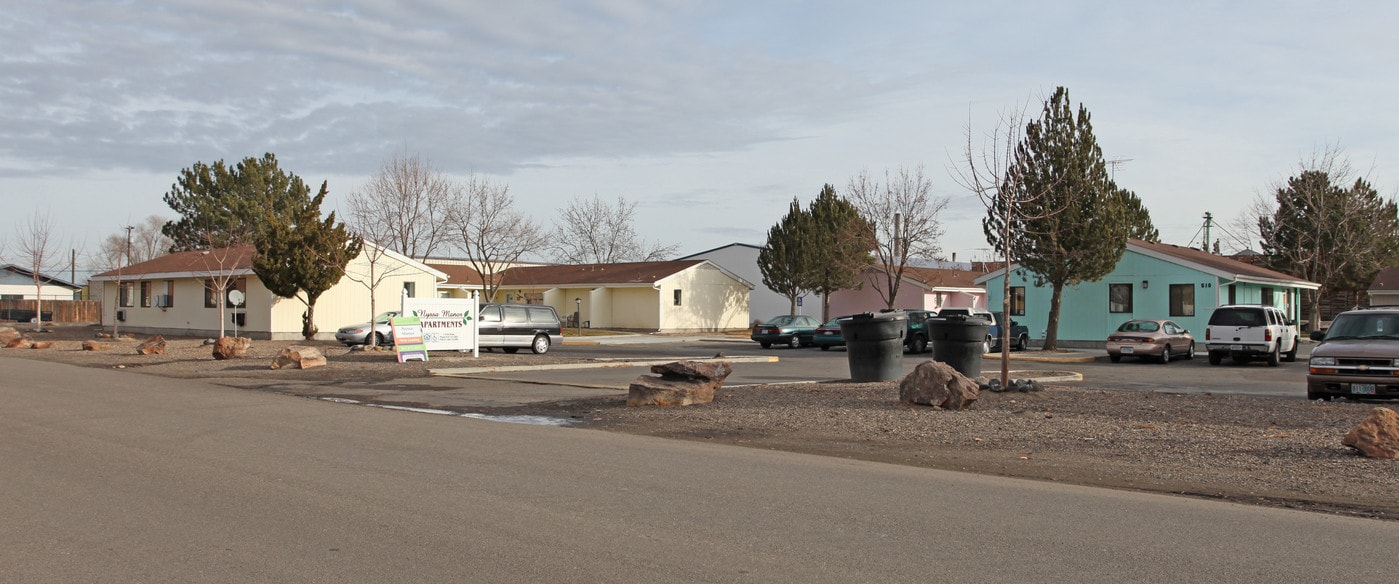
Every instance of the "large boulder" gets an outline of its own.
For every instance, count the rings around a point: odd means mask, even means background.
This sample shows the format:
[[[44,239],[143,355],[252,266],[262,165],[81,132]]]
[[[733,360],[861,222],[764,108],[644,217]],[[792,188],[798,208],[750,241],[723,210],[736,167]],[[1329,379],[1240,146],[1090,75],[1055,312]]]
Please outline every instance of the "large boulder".
[[[34,341],[30,346],[31,349],[48,349],[54,347],[54,342],[50,341]]]
[[[251,339],[242,337],[220,337],[213,343],[212,356],[217,360],[224,360],[234,358],[243,358],[251,345]]]
[[[9,326],[0,326],[0,346],[8,347],[10,343],[18,339],[22,338],[23,335],[14,328]]]
[[[1342,444],[1357,450],[1366,457],[1392,459],[1399,458],[1399,415],[1393,410],[1383,407],[1375,407],[1367,418],[1349,432],[1342,440]]]
[[[921,405],[928,405],[950,410],[963,410],[971,407],[979,397],[979,385],[949,365],[939,361],[929,360],[920,364],[900,382],[899,396],[900,402]]]
[[[82,344],[82,351],[106,351],[110,349],[111,345],[107,343],[103,343],[93,340],[85,340]]]
[[[26,337],[20,336],[11,339],[4,344],[5,348],[28,348],[32,345],[32,341]]]
[[[713,400],[714,393],[733,370],[728,362],[709,362],[681,361],[652,366],[651,371],[661,376],[641,376],[630,385],[627,402],[627,406],[682,406],[709,403]]]
[[[271,369],[294,368],[303,369],[327,365],[326,359],[317,348],[308,346],[290,346],[281,350],[271,365]]]
[[[165,353],[166,345],[165,339],[160,335],[155,335],[142,342],[136,349],[136,354],[147,355],[159,355]]]

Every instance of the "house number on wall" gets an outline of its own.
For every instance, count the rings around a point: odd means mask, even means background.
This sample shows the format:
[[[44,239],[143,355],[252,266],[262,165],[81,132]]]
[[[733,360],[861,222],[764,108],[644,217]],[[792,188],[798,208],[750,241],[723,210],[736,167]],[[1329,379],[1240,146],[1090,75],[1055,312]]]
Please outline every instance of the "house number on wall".
[[[1201,283],[1201,287],[1204,288],[1212,288],[1214,284],[1207,282],[1203,283]]]

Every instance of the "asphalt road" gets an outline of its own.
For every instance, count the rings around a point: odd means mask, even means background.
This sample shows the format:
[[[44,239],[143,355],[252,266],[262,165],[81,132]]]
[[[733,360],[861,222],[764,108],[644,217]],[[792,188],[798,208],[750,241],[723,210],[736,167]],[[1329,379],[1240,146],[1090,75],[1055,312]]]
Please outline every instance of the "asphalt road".
[[[1177,360],[1165,365],[1132,359],[1112,364],[1101,351],[1089,351],[1084,354],[1104,356],[1103,360],[1088,362],[1035,362],[1013,358],[1010,370],[1069,371],[1082,374],[1083,380],[1064,384],[1078,387],[1171,392],[1228,394],[1298,398],[1305,399],[1306,348],[1296,361],[1269,368],[1262,361],[1239,366],[1228,362],[1212,367],[1203,355],[1191,360]],[[850,375],[846,352],[839,348],[824,352],[814,348],[794,349],[784,348],[762,349],[755,342],[691,342],[555,347],[559,355],[596,359],[674,359],[712,357],[721,352],[727,356],[777,357],[776,363],[737,363],[726,385],[846,380]],[[494,380],[529,380],[566,384],[590,385],[625,389],[632,379],[648,372],[644,369],[579,369],[562,371],[537,371],[490,374]],[[983,358],[982,371],[989,377],[999,376],[999,353],[990,353]],[[924,354],[904,354],[902,361],[906,373],[931,356]],[[1011,356],[1024,356],[1014,351]]]
[[[1218,582],[1298,581],[1392,582],[1399,523],[1027,481],[567,428],[543,427],[376,409],[116,371],[0,357],[0,494],[0,582],[445,582],[925,582],[929,581]]]

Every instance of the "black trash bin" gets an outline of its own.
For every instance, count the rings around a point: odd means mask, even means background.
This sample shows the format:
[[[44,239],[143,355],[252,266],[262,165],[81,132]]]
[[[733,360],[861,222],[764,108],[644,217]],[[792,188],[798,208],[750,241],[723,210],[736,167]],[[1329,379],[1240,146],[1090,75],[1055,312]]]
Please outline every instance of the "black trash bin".
[[[902,354],[908,316],[902,309],[877,313],[863,313],[840,321],[842,334],[847,350],[847,356],[852,382],[887,381],[902,378]]]
[[[981,375],[982,357],[988,332],[992,323],[989,319],[960,315],[929,318],[927,324],[933,351],[933,359],[947,364],[964,375],[973,379]]]

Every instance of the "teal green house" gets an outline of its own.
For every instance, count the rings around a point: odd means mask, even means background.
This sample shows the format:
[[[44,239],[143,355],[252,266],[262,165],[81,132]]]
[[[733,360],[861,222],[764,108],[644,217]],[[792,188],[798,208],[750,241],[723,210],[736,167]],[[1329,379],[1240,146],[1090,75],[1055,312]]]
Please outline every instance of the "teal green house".
[[[1134,240],[1128,241],[1125,253],[1113,271],[1101,280],[1065,287],[1063,291],[1058,333],[1061,347],[1101,347],[1110,333],[1127,320],[1138,318],[1171,319],[1198,336],[1197,341],[1202,342],[1205,326],[1214,308],[1230,304],[1260,304],[1280,307],[1294,322],[1300,317],[1301,290],[1316,290],[1319,284],[1245,262],[1191,248]],[[1052,288],[1048,286],[1036,286],[1034,274],[1013,264],[1010,268],[1011,315],[1014,320],[1029,327],[1032,338],[1043,339],[1046,333]],[[973,283],[987,287],[987,306],[995,311],[1001,307],[1006,269],[1001,269],[978,277]]]

